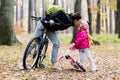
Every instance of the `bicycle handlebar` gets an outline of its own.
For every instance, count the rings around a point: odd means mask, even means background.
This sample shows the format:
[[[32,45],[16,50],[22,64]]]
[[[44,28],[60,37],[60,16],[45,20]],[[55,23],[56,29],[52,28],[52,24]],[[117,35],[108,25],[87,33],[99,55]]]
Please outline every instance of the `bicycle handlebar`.
[[[31,16],[32,20],[36,20],[37,21],[41,20],[41,17]]]
[[[32,20],[40,21],[39,20],[42,22],[46,24],[50,24],[50,22],[46,20],[42,20],[41,17],[31,16]],[[60,23],[54,22],[53,26],[54,25],[60,25]]]

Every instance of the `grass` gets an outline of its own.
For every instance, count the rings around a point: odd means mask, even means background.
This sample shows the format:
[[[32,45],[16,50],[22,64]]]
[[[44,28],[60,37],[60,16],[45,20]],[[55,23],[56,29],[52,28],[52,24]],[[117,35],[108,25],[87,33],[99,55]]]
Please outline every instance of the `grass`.
[[[112,53],[116,52],[120,52],[120,44],[119,46],[120,40],[117,35],[111,35],[105,34],[103,35],[94,35],[92,36],[94,40],[96,40],[100,42],[101,44],[102,45],[98,46],[93,45],[92,47],[94,50],[101,51],[106,50],[106,52],[114,52]]]
[[[93,35],[92,36],[93,39],[98,41],[102,43],[120,43],[120,38],[119,40],[118,35],[109,35],[111,34],[98,35],[95,34]],[[59,34],[59,38],[62,44],[69,44],[71,42],[72,38],[72,34]]]
[[[72,39],[72,34],[59,34],[58,36],[60,40],[61,44],[70,44],[70,43]]]
[[[92,38],[99,41],[103,43],[120,43],[120,39],[118,39],[118,35],[109,35],[106,34],[102,35],[95,35],[91,36],[94,37]]]
[[[34,35],[25,33],[19,33],[21,34],[17,34],[17,38],[18,38],[21,43],[22,41],[22,45],[6,46],[7,45],[0,46],[0,60],[7,63],[10,63],[18,60],[19,57],[20,59],[22,52],[23,54],[24,49],[28,42],[32,37]],[[120,39],[117,38],[117,35],[93,35],[93,37],[92,35],[93,39],[98,41],[102,44],[100,46],[96,46],[94,45],[90,48],[96,50],[101,51],[105,50],[109,52],[109,51],[116,52],[120,52],[120,47],[119,42],[120,44]],[[68,45],[67,47],[69,47],[70,41],[71,43],[72,35],[73,34],[59,34],[58,36],[60,40],[62,46],[60,47],[65,47],[63,46]]]
[[[106,34],[104,35],[94,35],[91,37],[95,40],[99,41],[101,45],[100,46],[92,45],[91,49],[92,47],[92,49],[100,51],[105,50],[109,52],[110,51],[115,52],[117,52],[115,51],[120,52],[120,44],[119,46],[120,40],[117,35],[110,35]],[[59,37],[61,44],[65,44],[66,45],[70,44],[70,42],[72,38],[72,34],[65,34],[67,35],[63,34],[65,35],[60,34]]]
[[[120,39],[118,39],[118,35],[102,34],[100,35],[93,34],[92,37],[93,39],[98,41],[102,43],[120,43]],[[72,38],[72,34],[59,34],[58,36],[60,40],[61,44],[69,44],[71,42]],[[24,37],[25,39],[25,37],[30,39],[31,37],[32,39],[33,34],[23,33],[22,34],[18,34],[16,35],[22,38]]]

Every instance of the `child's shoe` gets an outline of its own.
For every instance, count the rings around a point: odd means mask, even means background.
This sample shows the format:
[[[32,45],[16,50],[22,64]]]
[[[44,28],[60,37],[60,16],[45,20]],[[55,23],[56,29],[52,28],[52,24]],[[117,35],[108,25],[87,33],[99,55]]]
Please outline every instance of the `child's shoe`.
[[[92,66],[92,71],[96,71],[97,69],[94,63]]]

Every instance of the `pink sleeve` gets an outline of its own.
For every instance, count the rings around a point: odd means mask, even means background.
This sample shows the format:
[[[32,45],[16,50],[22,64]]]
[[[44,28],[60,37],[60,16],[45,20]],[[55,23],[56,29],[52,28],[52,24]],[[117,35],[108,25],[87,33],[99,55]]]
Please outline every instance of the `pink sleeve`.
[[[77,37],[75,41],[75,45],[78,45],[79,44],[87,38],[87,33],[84,29],[81,33],[82,34],[77,34],[80,36],[78,37]]]

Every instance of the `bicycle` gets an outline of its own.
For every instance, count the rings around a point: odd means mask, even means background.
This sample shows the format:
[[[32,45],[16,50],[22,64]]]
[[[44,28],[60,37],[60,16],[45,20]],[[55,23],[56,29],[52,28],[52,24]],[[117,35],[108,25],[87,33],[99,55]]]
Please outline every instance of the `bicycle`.
[[[59,57],[59,60],[63,60],[65,57],[65,59],[69,59],[71,64],[74,68],[78,70],[83,70],[81,71],[86,72],[86,69],[74,58],[71,54],[71,50],[68,50],[64,53],[66,54]]]
[[[41,67],[39,68],[44,68],[45,66],[46,65],[42,64],[43,61],[46,56],[46,52],[48,47],[48,44],[49,42],[47,37],[46,34],[42,34],[42,36],[32,38],[28,43],[26,48],[25,49],[23,56],[23,68],[26,69],[36,68]],[[40,20],[41,22],[41,17],[39,17],[31,16],[33,20],[38,21]]]
[[[32,38],[27,45],[27,46],[24,52],[23,57],[23,68],[26,69],[36,68],[41,67],[39,68],[44,68],[45,66],[46,65],[42,64],[43,61],[46,56],[46,52],[48,47],[48,44],[49,42],[47,37],[46,34],[43,33],[42,36]],[[66,23],[63,22],[57,18],[55,18],[54,26],[55,26],[54,30],[52,31],[56,30],[54,31],[58,30],[62,30],[68,28],[71,24],[71,22],[66,22]],[[49,25],[50,25],[49,20],[48,22],[45,18],[41,19],[41,17],[39,17],[31,16],[33,20],[37,21],[41,21],[41,22],[44,26],[45,27]],[[57,26],[61,26],[59,28],[55,27]],[[68,20],[71,21],[68,19],[70,19],[67,15]],[[50,28],[54,29],[51,27],[50,27]],[[63,27],[65,28],[60,28]]]

